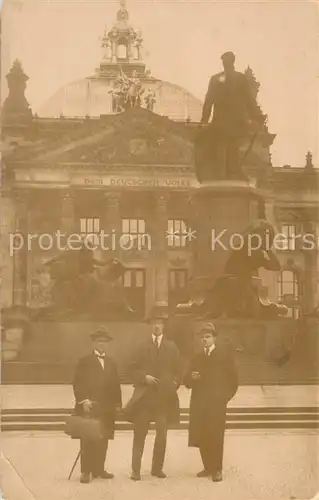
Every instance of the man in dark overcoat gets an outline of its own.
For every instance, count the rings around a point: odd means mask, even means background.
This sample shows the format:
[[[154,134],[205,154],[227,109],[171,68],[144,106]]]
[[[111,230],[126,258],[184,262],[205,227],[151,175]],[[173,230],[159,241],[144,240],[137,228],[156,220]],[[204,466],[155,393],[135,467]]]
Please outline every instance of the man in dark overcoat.
[[[189,440],[189,446],[199,448],[204,467],[202,471],[198,473],[198,477],[212,476],[213,481],[222,481],[222,471],[223,451],[227,404],[237,391],[238,383],[236,368],[230,352],[216,342],[217,333],[213,323],[206,323],[201,329],[199,333],[202,346],[201,351],[194,356],[190,363],[189,369],[185,377],[185,386],[192,389],[190,407]]]
[[[115,362],[106,354],[108,343],[112,338],[107,330],[103,327],[100,327],[91,334],[92,344],[92,352],[88,355],[80,360],[76,368],[73,384],[74,393],[76,402],[75,409],[76,414],[81,416],[86,415],[100,420],[103,432],[103,439],[96,441],[87,441],[81,440],[81,483],[87,483],[91,481],[91,477],[109,479],[113,478],[114,475],[104,470],[104,466],[108,445],[108,440],[114,438],[115,420],[117,413],[121,412],[122,403],[121,396],[121,388],[117,368]]]
[[[166,447],[168,425],[179,423],[179,402],[177,394],[177,390],[181,382],[181,366],[179,353],[175,344],[164,337],[164,327],[167,319],[160,313],[153,311],[150,320],[152,327],[152,332],[149,339],[140,347],[130,365],[130,375],[134,383],[134,392],[125,409],[126,419],[134,423],[134,431],[132,461],[132,472],[131,479],[135,481],[141,480],[140,470],[145,441],[148,431],[150,422],[155,422],[156,434],[154,445],[151,474],[159,479],[167,477],[163,470]]]

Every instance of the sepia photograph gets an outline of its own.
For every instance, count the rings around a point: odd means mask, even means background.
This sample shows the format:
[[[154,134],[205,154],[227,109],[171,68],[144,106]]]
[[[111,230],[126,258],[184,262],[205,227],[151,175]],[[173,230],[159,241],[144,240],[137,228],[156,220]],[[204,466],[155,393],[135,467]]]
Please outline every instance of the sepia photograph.
[[[1,301],[0,500],[211,500],[319,500],[319,6],[314,0],[0,0],[1,94],[1,261]]]

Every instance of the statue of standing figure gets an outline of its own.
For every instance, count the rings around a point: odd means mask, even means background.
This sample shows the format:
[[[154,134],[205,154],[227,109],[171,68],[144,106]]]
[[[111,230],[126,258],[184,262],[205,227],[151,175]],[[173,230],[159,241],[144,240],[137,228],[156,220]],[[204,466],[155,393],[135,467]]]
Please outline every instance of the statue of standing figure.
[[[235,56],[233,52],[226,52],[221,57],[223,63],[224,71],[212,76],[210,80],[203,107],[201,121],[202,125],[208,123],[213,108],[213,117],[209,127],[201,128],[195,147],[195,162],[197,177],[199,181],[222,179],[246,179],[239,163],[239,150],[241,141],[246,139],[252,129],[258,130],[265,123],[265,117],[252,94],[247,77],[242,73],[235,71]]]
[[[145,105],[147,110],[152,111],[154,110],[154,106],[156,102],[156,96],[155,91],[154,91],[150,88],[149,87],[147,93],[144,98]]]

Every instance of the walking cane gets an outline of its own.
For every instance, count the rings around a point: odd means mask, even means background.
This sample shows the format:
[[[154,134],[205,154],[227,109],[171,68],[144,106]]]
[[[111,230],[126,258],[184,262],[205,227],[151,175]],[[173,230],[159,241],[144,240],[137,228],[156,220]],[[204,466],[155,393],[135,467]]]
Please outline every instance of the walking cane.
[[[68,480],[70,480],[75,468],[78,461],[80,457],[81,453],[81,449],[80,449],[77,455],[71,470],[69,475]]]
[[[253,135],[243,156],[240,163],[240,167],[241,169],[244,165],[246,159],[251,152],[252,150],[257,137],[259,134],[262,128],[266,123],[267,122],[267,118],[265,118],[265,120],[260,126]]]

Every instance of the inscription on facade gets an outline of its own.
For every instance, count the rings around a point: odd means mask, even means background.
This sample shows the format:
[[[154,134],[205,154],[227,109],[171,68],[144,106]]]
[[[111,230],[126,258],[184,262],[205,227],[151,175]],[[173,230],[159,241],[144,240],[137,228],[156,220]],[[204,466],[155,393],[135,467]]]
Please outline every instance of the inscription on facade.
[[[193,187],[196,185],[196,181],[190,178],[186,179],[174,178],[149,178],[127,177],[89,177],[82,177],[76,176],[71,179],[71,184],[91,186],[125,187],[155,187],[178,188],[176,189]]]

